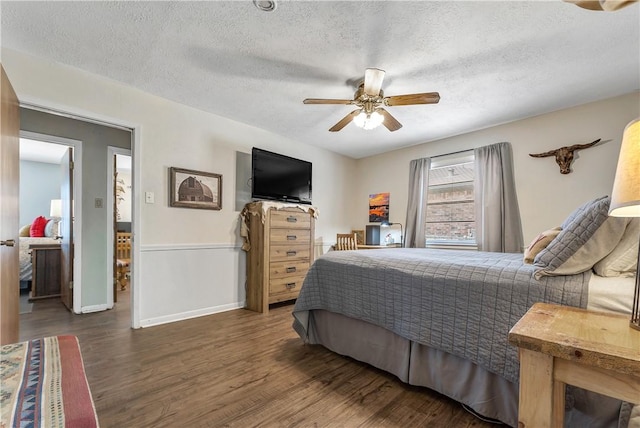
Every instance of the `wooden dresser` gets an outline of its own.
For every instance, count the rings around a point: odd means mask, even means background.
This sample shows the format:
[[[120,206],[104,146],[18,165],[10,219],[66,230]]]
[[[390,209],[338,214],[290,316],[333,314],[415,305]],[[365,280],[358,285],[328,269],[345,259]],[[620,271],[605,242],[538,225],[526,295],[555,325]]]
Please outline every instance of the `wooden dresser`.
[[[314,241],[315,209],[311,206],[302,208],[291,204],[268,202],[253,202],[246,205],[241,214],[245,225],[248,229],[244,248],[247,253],[246,308],[258,312],[268,312],[270,304],[290,300],[297,298],[305,276],[314,258]]]
[[[33,244],[29,246],[31,251],[32,263],[32,286],[30,300],[34,300],[46,298],[59,297],[61,292],[61,248],[60,244]]]

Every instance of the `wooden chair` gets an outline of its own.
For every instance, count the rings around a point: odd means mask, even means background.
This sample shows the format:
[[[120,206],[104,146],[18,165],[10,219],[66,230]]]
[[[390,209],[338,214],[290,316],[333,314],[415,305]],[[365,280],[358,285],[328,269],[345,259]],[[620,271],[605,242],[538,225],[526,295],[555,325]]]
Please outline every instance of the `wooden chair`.
[[[116,280],[122,290],[126,290],[129,280],[128,276],[130,271],[131,251],[131,233],[123,232],[117,232],[116,237],[116,267],[117,271]]]
[[[350,233],[346,234],[337,234],[336,243],[334,247],[335,250],[357,250],[357,238],[355,233]]]

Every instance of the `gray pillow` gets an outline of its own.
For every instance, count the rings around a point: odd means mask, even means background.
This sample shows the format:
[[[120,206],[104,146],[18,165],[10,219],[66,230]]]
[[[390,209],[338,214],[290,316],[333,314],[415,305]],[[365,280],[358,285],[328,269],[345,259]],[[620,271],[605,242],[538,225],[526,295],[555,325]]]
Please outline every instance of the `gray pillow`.
[[[562,231],[549,245],[536,256],[533,264],[538,268],[535,273],[535,278],[539,279],[543,276],[570,275],[580,273],[589,270],[599,261],[611,253],[620,241],[630,219],[608,216],[610,201],[608,195],[586,203],[570,214],[562,224]]]

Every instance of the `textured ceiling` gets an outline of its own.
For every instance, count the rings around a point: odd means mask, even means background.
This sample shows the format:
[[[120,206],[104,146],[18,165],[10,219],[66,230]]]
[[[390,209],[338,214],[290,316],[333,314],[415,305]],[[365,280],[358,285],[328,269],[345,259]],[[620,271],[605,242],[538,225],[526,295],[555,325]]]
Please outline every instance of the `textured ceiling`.
[[[636,4],[616,12],[593,12],[559,0],[522,2],[460,1],[373,2],[281,1],[273,13],[260,12],[249,1],[151,2],[1,2],[1,41],[6,47],[86,70],[177,102],[258,127],[295,140],[358,158],[459,134],[640,89],[640,5]],[[381,68],[387,72],[383,85],[385,95],[438,91],[441,96],[440,104],[387,108],[404,126],[393,134],[383,127],[365,132],[351,124],[336,134],[327,130],[350,111],[354,106],[301,104],[304,98],[351,98],[367,67]]]

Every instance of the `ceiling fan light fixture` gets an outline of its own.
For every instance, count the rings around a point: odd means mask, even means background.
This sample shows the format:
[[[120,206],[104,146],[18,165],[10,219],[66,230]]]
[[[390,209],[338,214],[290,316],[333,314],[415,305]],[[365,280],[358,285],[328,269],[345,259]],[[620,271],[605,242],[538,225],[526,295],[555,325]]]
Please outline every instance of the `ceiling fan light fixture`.
[[[253,0],[255,7],[262,11],[267,12],[271,12],[275,10],[276,8],[276,2],[273,0]]]
[[[354,117],[353,121],[356,125],[361,128],[367,130],[375,129],[383,123],[384,119],[383,115],[376,110],[370,113],[367,113],[364,108],[358,115]]]

